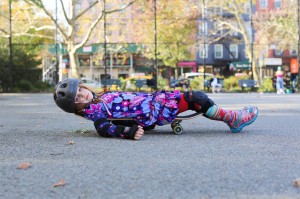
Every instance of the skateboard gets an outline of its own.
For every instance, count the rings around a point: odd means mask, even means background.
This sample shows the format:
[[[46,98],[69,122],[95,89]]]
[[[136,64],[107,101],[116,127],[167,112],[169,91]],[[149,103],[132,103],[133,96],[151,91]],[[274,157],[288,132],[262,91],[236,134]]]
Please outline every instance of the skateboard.
[[[204,114],[202,113],[195,113],[191,114],[182,116],[177,116],[173,122],[171,123],[171,127],[173,131],[174,134],[178,135],[183,133],[183,128],[180,123],[184,120],[187,120],[192,119],[196,117],[201,116]],[[132,118],[108,118],[109,121],[131,121],[134,119]]]

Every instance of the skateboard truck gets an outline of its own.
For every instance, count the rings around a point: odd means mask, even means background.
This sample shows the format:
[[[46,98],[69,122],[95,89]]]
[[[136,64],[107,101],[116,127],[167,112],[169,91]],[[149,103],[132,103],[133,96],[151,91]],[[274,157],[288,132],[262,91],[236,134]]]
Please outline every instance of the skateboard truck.
[[[171,123],[171,127],[173,131],[174,134],[179,135],[183,133],[183,128],[180,123],[183,121],[181,120],[186,120],[191,119],[200,115],[204,115],[201,113],[196,113],[192,114],[183,116],[177,116],[174,121],[174,122]]]

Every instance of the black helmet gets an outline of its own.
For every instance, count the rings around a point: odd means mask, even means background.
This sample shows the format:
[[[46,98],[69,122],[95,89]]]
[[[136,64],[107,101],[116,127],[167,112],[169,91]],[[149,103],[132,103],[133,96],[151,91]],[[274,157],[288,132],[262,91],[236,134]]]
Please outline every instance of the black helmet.
[[[64,80],[59,82],[56,86],[55,88],[54,95],[53,93],[55,103],[63,110],[70,113],[75,113],[75,98],[77,91],[79,83],[79,80],[72,78],[68,78]]]

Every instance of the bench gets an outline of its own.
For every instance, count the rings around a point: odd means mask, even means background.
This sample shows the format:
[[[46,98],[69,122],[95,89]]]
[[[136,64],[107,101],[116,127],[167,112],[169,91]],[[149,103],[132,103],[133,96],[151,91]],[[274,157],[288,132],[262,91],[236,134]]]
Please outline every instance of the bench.
[[[238,80],[238,84],[242,89],[243,90],[246,88],[251,88],[252,92],[255,88],[256,86],[256,81],[254,80]]]
[[[147,80],[136,80],[135,85],[136,85],[136,89],[137,87],[140,92],[141,87],[143,87],[147,86]]]
[[[106,86],[113,87],[113,86],[117,88],[116,89],[120,87],[121,87],[121,81],[118,79],[102,79],[101,82],[102,86]]]
[[[156,86],[155,85],[156,83],[154,79],[147,79],[149,80],[143,79],[139,79],[137,80],[136,80],[135,84],[137,89],[140,91],[141,89],[141,87],[148,87],[152,89],[150,90],[155,89]]]

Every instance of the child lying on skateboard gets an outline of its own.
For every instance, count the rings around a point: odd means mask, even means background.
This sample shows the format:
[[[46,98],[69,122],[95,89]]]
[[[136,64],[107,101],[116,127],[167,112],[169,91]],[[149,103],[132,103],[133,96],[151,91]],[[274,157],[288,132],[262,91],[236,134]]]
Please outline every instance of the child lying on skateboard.
[[[54,93],[54,102],[64,111],[81,116],[93,121],[98,134],[105,137],[114,137],[139,140],[142,136],[144,132],[144,128],[150,128],[156,125],[163,125],[172,123],[178,114],[188,110],[192,110],[202,114],[207,118],[225,122],[233,133],[240,132],[246,126],[254,122],[258,114],[258,109],[254,106],[247,106],[240,110],[235,111],[229,110],[225,110],[217,105],[204,93],[200,91],[187,91],[183,93],[176,91],[171,92],[161,91],[152,93],[132,92],[105,92],[95,93],[87,87],[81,84],[79,80],[72,78],[67,78],[56,85]],[[119,120],[117,126],[108,120],[113,119],[132,118],[132,122],[125,121]]]

